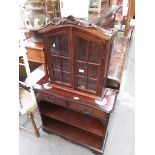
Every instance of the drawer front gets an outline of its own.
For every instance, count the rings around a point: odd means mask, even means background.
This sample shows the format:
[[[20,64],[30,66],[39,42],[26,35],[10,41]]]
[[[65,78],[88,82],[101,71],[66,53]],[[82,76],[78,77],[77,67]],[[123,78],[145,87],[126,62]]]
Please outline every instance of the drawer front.
[[[64,99],[62,99],[58,97],[52,96],[54,95],[49,95],[43,92],[39,92],[38,94],[37,92],[37,98],[40,99],[44,100],[48,102],[49,102],[65,107],[70,109],[73,110],[89,115],[94,116],[103,120],[105,124],[106,124],[106,123],[108,119],[108,115],[107,113],[94,108],[90,107],[86,105],[81,104],[76,102],[68,101]]]
[[[67,106],[67,102],[64,100],[60,98],[56,97],[52,95],[49,95],[43,92],[39,92],[38,94],[37,92],[37,98],[43,100],[47,101],[48,102],[54,103],[61,106],[65,106],[66,107]]]
[[[65,106],[66,108],[67,103],[66,105],[66,101],[60,98],[53,96],[49,95],[48,98],[48,102],[51,102],[61,106]]]
[[[44,58],[42,56],[42,51],[41,50],[27,49],[28,54],[27,55],[28,59],[35,62],[44,63]]]
[[[70,109],[75,110],[81,112],[85,114],[91,115],[102,119],[107,120],[108,118],[108,114],[107,113],[96,109],[85,105],[83,105],[79,103],[74,102],[70,102],[70,106],[69,104]]]

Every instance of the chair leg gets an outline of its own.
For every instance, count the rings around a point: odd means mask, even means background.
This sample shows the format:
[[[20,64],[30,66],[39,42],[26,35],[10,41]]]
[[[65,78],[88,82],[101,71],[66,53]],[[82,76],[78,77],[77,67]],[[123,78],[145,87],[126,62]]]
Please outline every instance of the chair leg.
[[[34,117],[32,112],[30,112],[29,111],[28,116],[30,119],[31,120],[34,131],[35,134],[38,138],[40,135],[39,131],[34,120]]]

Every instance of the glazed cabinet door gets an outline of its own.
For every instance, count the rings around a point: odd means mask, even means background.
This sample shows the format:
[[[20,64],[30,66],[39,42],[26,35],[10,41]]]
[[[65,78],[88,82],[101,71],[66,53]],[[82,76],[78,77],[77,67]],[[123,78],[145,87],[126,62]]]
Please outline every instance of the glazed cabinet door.
[[[50,71],[49,69],[51,79],[53,83],[61,84],[67,86],[72,86],[71,73],[71,62],[70,57],[69,40],[69,31],[67,30],[63,31],[59,31],[58,33],[52,33],[48,38],[49,45],[48,54],[50,61],[49,65]]]
[[[101,41],[97,39],[96,38],[84,33],[76,31],[73,32],[74,39],[74,43],[75,61],[75,68],[76,72],[75,77],[76,85],[76,89],[91,93],[98,95],[101,93],[100,87],[101,83],[101,79],[104,79],[100,76],[103,74],[100,74],[104,71],[103,66],[104,57],[105,49],[106,45],[104,41]]]

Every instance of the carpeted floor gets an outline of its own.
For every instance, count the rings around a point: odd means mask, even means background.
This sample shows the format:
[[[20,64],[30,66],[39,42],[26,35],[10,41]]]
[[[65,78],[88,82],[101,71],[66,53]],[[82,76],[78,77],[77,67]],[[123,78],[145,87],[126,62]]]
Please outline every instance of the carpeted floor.
[[[104,155],[134,155],[135,147],[134,149],[135,143],[135,139],[134,141],[135,133],[134,129],[135,121],[135,117],[134,100],[135,94],[134,96],[135,91],[134,84],[135,72],[134,68],[135,58],[134,33],[127,56],[126,61],[125,69],[123,75],[120,93],[118,96],[116,104],[115,109],[110,118],[108,129],[109,133],[105,149]],[[22,130],[19,130],[19,154],[22,155],[94,155],[90,150],[86,148],[72,143],[56,135],[52,134],[47,134],[41,131],[40,130],[41,136],[37,138],[33,135]],[[30,121],[27,120],[26,116],[22,116],[20,119],[20,124],[23,124],[24,126],[31,127]],[[38,112],[35,116],[38,126],[40,123],[40,117]]]

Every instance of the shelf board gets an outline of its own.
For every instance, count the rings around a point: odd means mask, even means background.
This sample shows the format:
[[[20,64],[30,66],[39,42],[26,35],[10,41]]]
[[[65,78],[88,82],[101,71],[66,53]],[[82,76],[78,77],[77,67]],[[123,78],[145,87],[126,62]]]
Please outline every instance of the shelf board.
[[[98,81],[98,79],[92,78],[87,76],[77,75],[76,74],[77,77],[86,78],[90,79],[91,80]]]
[[[81,63],[87,64],[87,63],[91,65],[94,65],[99,66],[100,64],[99,63],[91,62],[87,61],[89,62],[81,60],[76,60],[76,62]]]
[[[87,147],[98,152],[103,153],[103,150],[104,138],[97,136],[88,132],[82,130],[78,128],[72,126],[65,123],[63,123],[54,119],[49,118],[45,117],[43,117],[43,130],[44,130],[49,133],[54,133],[72,141],[73,142]]]
[[[94,90],[84,88],[78,87],[76,88],[79,90],[85,92],[89,92],[93,94],[96,94],[96,91]]]
[[[70,60],[70,57],[68,56],[57,55],[52,53],[51,52],[51,56],[57,57]]]
[[[71,74],[71,72],[58,69],[51,69],[54,71],[58,71],[66,73]]]
[[[59,84],[70,87],[72,86],[72,84],[60,81],[54,81],[54,83]]]
[[[67,109],[50,103],[45,102],[47,103],[40,103],[40,107],[41,115],[47,116],[55,119],[60,121],[71,125],[86,131],[97,135],[101,137],[103,137],[105,134],[105,128],[103,124],[98,120],[94,118],[81,113],[70,110]]]

